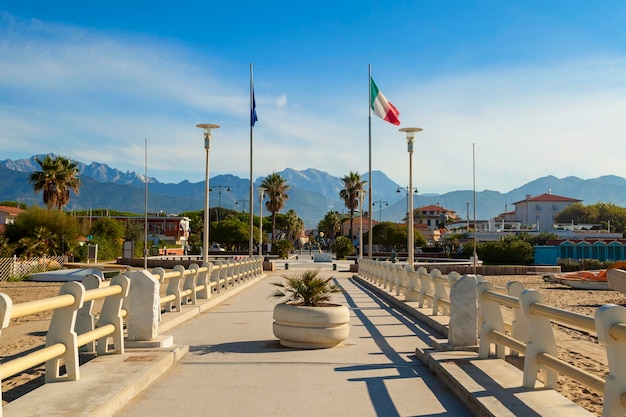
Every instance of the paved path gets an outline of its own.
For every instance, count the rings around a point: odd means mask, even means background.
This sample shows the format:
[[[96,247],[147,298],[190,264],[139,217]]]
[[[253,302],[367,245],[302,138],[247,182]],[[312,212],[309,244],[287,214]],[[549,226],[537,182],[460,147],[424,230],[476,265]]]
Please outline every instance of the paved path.
[[[270,283],[279,279],[282,274],[300,272],[292,270],[271,272],[265,279],[227,301],[169,332],[176,343],[189,345],[189,352],[158,380],[117,413],[117,417],[190,416],[206,415],[219,416],[290,416],[359,416],[469,416],[470,412],[414,355],[417,346],[427,347],[427,331],[416,322],[398,313],[378,298],[352,281],[350,273],[324,270],[322,274],[335,276],[347,292],[335,295],[334,301],[345,304],[351,309],[351,335],[340,347],[320,350],[298,350],[281,347],[272,333],[272,309],[276,301],[267,297],[273,292]]]

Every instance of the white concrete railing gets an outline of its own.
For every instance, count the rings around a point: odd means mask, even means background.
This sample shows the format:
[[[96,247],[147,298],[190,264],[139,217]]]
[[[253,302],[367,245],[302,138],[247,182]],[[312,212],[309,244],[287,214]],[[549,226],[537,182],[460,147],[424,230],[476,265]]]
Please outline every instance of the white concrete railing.
[[[129,274],[133,284],[130,289],[128,308],[127,340],[135,342],[154,340],[159,334],[158,330],[162,309],[166,312],[181,311],[183,305],[198,305],[198,300],[211,298],[212,294],[219,294],[252,278],[263,274],[262,264],[264,258],[256,256],[248,259],[218,261],[214,264],[205,262],[201,267],[194,263],[187,269],[181,266],[175,266],[172,271],[166,271],[162,268],[155,268],[152,273],[145,271],[134,271]],[[160,296],[160,286],[163,282],[168,284],[164,296]]]
[[[504,357],[504,346],[525,354],[523,384],[524,388],[534,388],[539,370],[545,370],[545,388],[556,388],[558,374],[564,375],[580,383],[592,391],[604,395],[603,416],[623,417],[626,412],[626,369],[623,358],[626,353],[626,308],[614,305],[602,305],[593,317],[553,307],[543,303],[543,294],[533,289],[527,289],[520,292],[519,297],[501,295],[494,292],[491,283],[478,283],[481,317],[479,355],[484,358],[489,355],[489,345],[495,344],[497,357]],[[558,358],[556,341],[553,331],[552,322],[561,324],[598,335],[598,340],[605,345],[609,368],[609,373],[606,380],[578,368]],[[503,327],[500,306],[506,306],[520,312],[517,316],[513,327],[518,333],[506,334]]]
[[[83,278],[83,283],[75,282],[67,282],[61,288],[58,296],[18,304],[14,304],[8,295],[0,292],[0,329],[8,328],[10,320],[51,310],[53,312],[46,338],[45,347],[6,362],[0,364],[0,375],[3,380],[45,362],[45,382],[49,382],[79,379],[79,349],[96,352],[100,355],[108,353],[124,353],[123,332],[123,317],[122,302],[128,293],[130,281],[127,277],[120,275],[114,277],[108,287],[99,288],[100,280],[94,275]],[[105,299],[97,321],[92,310],[94,300]],[[113,349],[109,350],[108,339],[113,338]],[[61,376],[60,369],[63,362],[66,373]]]
[[[252,277],[262,273],[262,258],[255,257],[241,260],[232,260],[216,261],[216,263],[204,263],[201,268],[196,264],[191,264],[188,270],[181,266],[176,266],[169,273],[160,267],[153,269],[153,274],[159,277],[161,283],[167,282],[166,296],[160,298],[160,303],[165,305],[165,311],[180,310],[181,306],[190,303],[195,305],[197,298],[204,299],[210,298],[212,293],[220,293]],[[181,289],[181,281],[183,284]]]
[[[209,299],[211,295],[225,291],[254,277],[262,275],[262,257],[233,261],[221,261],[214,265],[208,262],[201,267],[192,264],[187,270],[181,266],[175,266],[172,272],[156,268],[155,273],[163,282],[167,282],[166,295],[160,297],[160,281],[148,271],[130,271],[112,278],[109,286],[100,288],[101,281],[94,275],[85,277],[82,282],[67,282],[61,288],[58,296],[15,304],[8,295],[0,292],[0,331],[8,327],[11,319],[53,310],[45,346],[23,356],[0,364],[0,378],[5,379],[45,362],[45,382],[78,380],[80,376],[79,369],[79,351],[95,352],[100,355],[108,353],[124,353],[124,320],[126,320],[126,340],[139,341],[151,341],[158,335],[158,323],[161,317],[162,305],[168,311],[181,311],[181,305],[196,304],[199,299]],[[98,320],[93,310],[93,301],[104,298]],[[61,360],[67,369],[65,375],[60,374]],[[113,339],[113,348],[109,349],[109,339]]]
[[[526,289],[518,282],[510,282],[505,289],[496,287],[479,277],[473,281],[477,297],[477,320],[473,327],[478,325],[479,357],[485,358],[489,357],[491,345],[495,346],[496,357],[504,358],[506,346],[514,353],[524,353],[523,385],[526,389],[535,387],[539,370],[545,370],[545,388],[556,388],[558,374],[564,375],[580,383],[595,392],[604,395],[603,417],[623,417],[626,412],[626,363],[623,359],[626,355],[626,308],[614,305],[601,306],[592,317],[549,306],[543,303],[543,295],[536,290]],[[440,309],[445,315],[450,310],[449,339],[450,345],[463,345],[452,342],[451,338],[459,335],[458,323],[453,320],[454,311],[458,311],[458,302],[471,303],[471,299],[455,296],[455,287],[466,279],[453,272],[444,278],[439,271],[434,270],[428,275],[423,267],[414,272],[407,266],[404,271],[406,279],[405,302],[418,301],[419,309],[429,304],[433,307],[432,316],[437,315]],[[575,367],[557,357],[557,346],[553,331],[553,322],[597,334],[599,342],[605,345],[609,368],[609,373],[606,380]],[[390,263],[359,259],[359,275],[393,294],[391,283],[397,282],[399,272],[391,273]],[[505,324],[502,314],[502,307],[511,308],[514,321]]]
[[[417,271],[408,265],[396,264],[386,261],[375,261],[367,259],[359,259],[359,274],[364,276],[365,278],[399,296],[404,294],[407,301],[418,302],[420,308],[427,306],[432,307],[432,314],[437,315],[440,311],[445,315],[449,314],[450,301],[449,296],[450,287],[461,277],[458,273],[454,272],[444,277],[438,269],[433,269],[430,275],[424,267],[419,267]]]

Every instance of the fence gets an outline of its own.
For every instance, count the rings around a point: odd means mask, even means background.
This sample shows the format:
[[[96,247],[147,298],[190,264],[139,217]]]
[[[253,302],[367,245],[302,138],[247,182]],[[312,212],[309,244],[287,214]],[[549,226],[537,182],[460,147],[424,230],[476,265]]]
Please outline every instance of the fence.
[[[262,276],[262,257],[255,257],[242,260],[219,261],[215,264],[192,265],[187,269],[179,265],[169,272],[157,267],[152,273],[145,271],[130,271],[123,275],[118,275],[111,279],[109,286],[102,286],[99,278],[94,275],[86,276],[82,282],[67,282],[61,288],[58,296],[18,304],[14,304],[8,295],[0,293],[0,330],[7,328],[13,319],[52,310],[53,314],[47,333],[45,346],[6,362],[0,363],[0,378],[8,378],[45,362],[45,382],[78,380],[80,376],[79,363],[79,351],[95,352],[99,355],[112,353],[119,354],[124,353],[125,341],[153,341],[158,335],[163,313],[181,313],[183,305],[190,304],[197,305],[204,299],[223,293],[253,278]],[[93,311],[95,300],[104,300],[99,314]],[[160,286],[166,284],[165,294],[161,295]],[[61,375],[61,360],[65,366],[65,374]],[[113,340],[112,349],[109,348],[109,339]]]
[[[44,257],[38,257],[26,259],[21,259],[14,256],[11,258],[0,258],[0,281],[5,281],[14,278],[20,278],[34,273],[43,272],[49,270],[58,269],[62,268],[64,261],[64,256]]]
[[[8,328],[10,320],[50,310],[54,311],[49,326],[44,347],[4,363],[0,365],[1,378],[8,378],[45,362],[45,382],[79,380],[79,347],[102,354],[109,353],[123,353],[123,319],[122,300],[128,293],[129,279],[122,275],[115,276],[108,287],[100,288],[100,280],[94,275],[84,278],[84,283],[68,282],[63,285],[58,296],[14,305],[6,294],[0,293],[0,325],[2,329]],[[92,310],[93,300],[105,299],[97,321]],[[109,350],[108,338],[113,338],[113,349]],[[61,364],[65,365],[65,374],[61,375]]]
[[[417,301],[417,308],[432,307],[432,315],[449,314],[448,339],[449,343],[460,347],[471,344],[472,337],[467,336],[469,328],[478,344],[479,357],[485,358],[489,357],[491,346],[495,346],[495,356],[503,359],[506,347],[517,353],[524,353],[523,387],[534,389],[540,369],[545,371],[544,387],[555,389],[559,373],[580,383],[592,391],[604,395],[603,417],[623,417],[626,412],[626,353],[626,308],[615,305],[604,305],[597,310],[594,317],[580,314],[546,305],[540,292],[532,289],[524,289],[519,282],[512,282],[505,288],[497,288],[479,276],[450,273],[445,278],[436,268],[428,274],[424,268],[399,267],[390,263],[359,259],[360,275],[365,279],[397,295],[404,294],[406,304]],[[603,379],[573,366],[557,357],[557,346],[552,323],[560,323],[583,331],[597,334],[599,342],[605,345],[609,368],[609,375]],[[512,309],[514,319],[509,323],[503,322],[502,307]],[[455,321],[454,317],[465,316],[466,320],[468,316],[475,318],[469,327],[467,320]],[[468,296],[468,282],[474,289],[473,297]]]

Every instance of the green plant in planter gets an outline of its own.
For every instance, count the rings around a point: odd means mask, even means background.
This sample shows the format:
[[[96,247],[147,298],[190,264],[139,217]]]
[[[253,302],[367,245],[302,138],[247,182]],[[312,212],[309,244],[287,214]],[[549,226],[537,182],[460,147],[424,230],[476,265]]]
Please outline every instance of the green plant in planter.
[[[334,278],[318,277],[318,270],[307,270],[301,274],[293,276],[283,276],[285,282],[274,282],[272,284],[279,288],[272,294],[272,297],[281,298],[289,298],[284,302],[296,305],[309,306],[318,306],[327,304],[331,299],[331,294],[343,291],[342,288],[331,282]]]

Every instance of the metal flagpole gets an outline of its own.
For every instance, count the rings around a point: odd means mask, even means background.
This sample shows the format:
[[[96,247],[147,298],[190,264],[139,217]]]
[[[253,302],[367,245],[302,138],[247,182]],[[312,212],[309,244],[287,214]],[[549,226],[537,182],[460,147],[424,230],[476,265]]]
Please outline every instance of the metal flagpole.
[[[476,275],[477,271],[477,252],[476,248],[477,244],[476,235],[476,190],[475,167],[475,145],[473,142],[472,146],[473,174],[473,208],[474,212],[473,216],[474,224],[473,238],[474,242],[473,247],[473,274]]]
[[[253,142],[254,110],[254,98],[253,75],[253,64],[250,62],[250,175],[249,198],[250,207],[249,208],[249,257],[253,256],[253,208],[254,195],[253,194]]]
[[[147,260],[149,252],[148,245],[148,166],[148,161],[147,138],[145,138],[144,141],[145,174],[144,179],[145,186],[144,205],[145,210],[144,225],[144,270],[147,270]]]
[[[372,215],[373,202],[372,183],[372,142],[372,124],[371,109],[372,105],[371,88],[371,64],[368,64],[368,136],[369,162],[368,195],[369,229],[368,236],[368,259],[372,260],[372,247],[373,238]]]

